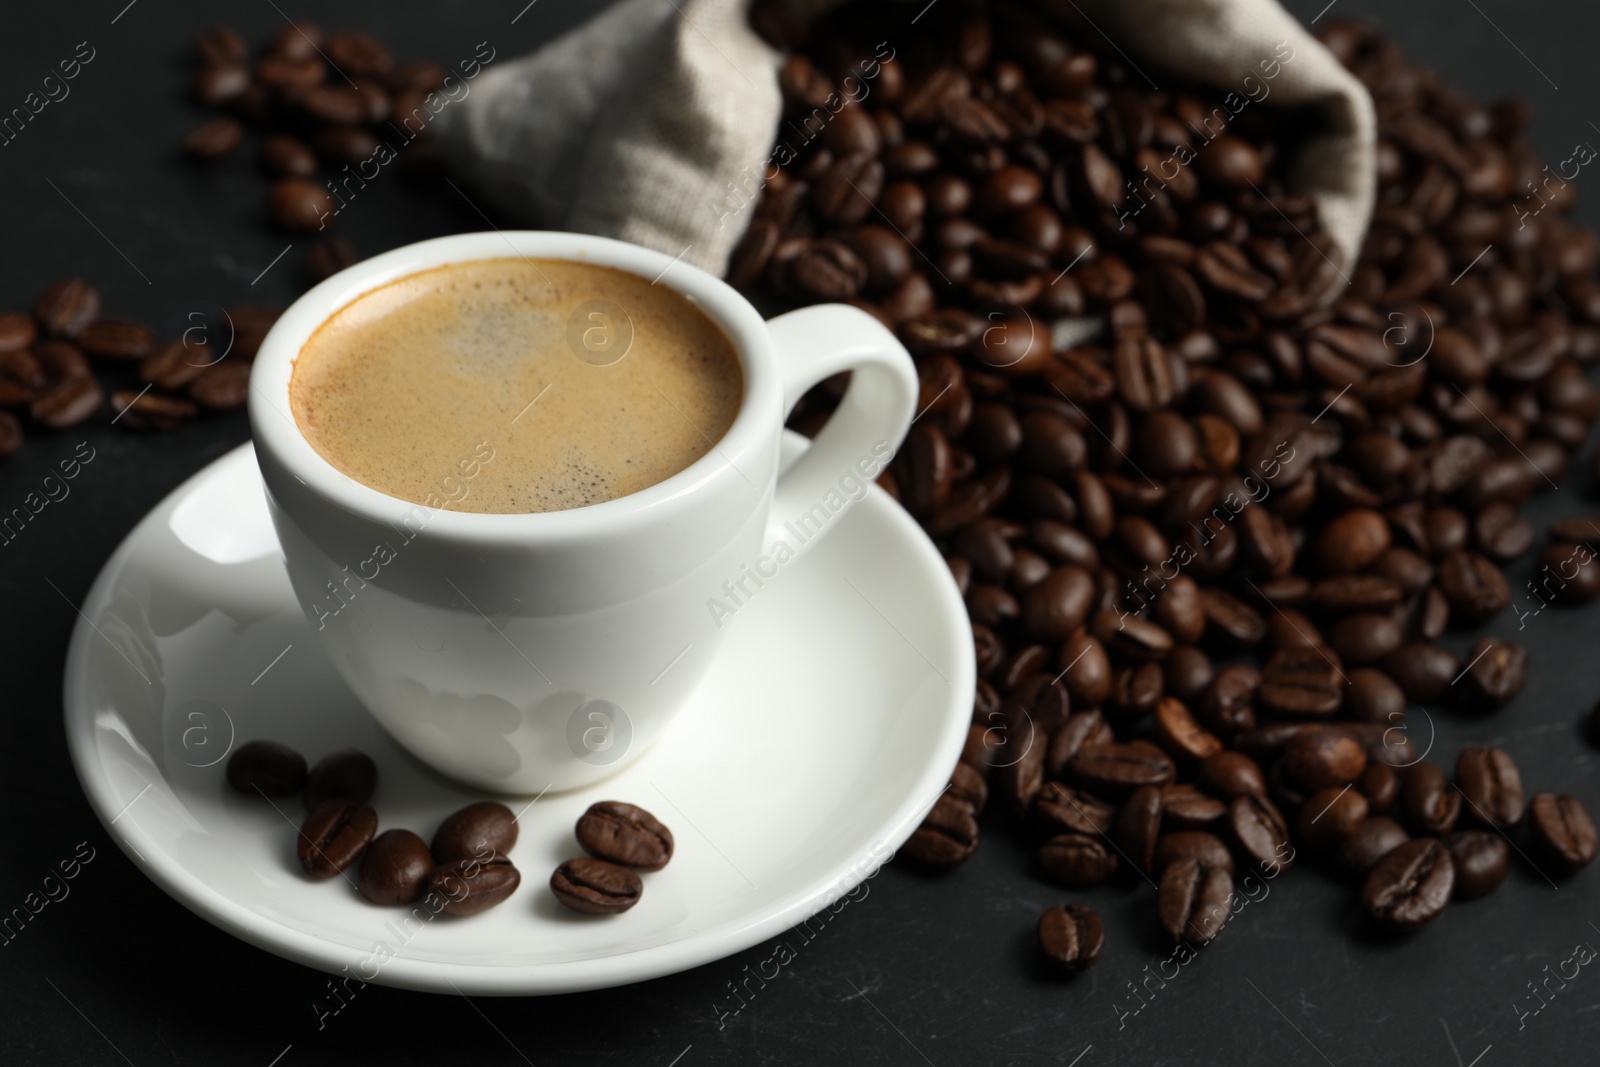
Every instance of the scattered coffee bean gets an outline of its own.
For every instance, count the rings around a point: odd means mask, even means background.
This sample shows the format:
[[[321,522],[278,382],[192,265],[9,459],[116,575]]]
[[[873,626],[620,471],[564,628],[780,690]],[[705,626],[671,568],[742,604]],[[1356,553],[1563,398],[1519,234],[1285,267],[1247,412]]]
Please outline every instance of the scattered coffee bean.
[[[643,808],[617,801],[603,801],[592,805],[578,821],[575,830],[578,843],[592,856],[640,871],[656,871],[666,866],[673,854],[674,840],[671,831]]]
[[[314,232],[324,227],[324,221],[335,210],[334,202],[323,186],[308,178],[288,177],[278,180],[271,188],[268,201],[269,216],[273,224],[281,230],[292,232]]]
[[[412,903],[422,897],[434,872],[435,864],[427,846],[418,835],[406,829],[390,829],[377,836],[363,855],[357,881],[358,889],[373,904],[392,905]]]
[[[947,792],[936,801],[921,825],[913,833],[901,850],[912,861],[934,868],[950,867],[965,861],[975,852],[979,842],[979,831],[972,804]]]
[[[1186,942],[1199,948],[1210,944],[1218,935],[1230,916],[1233,894],[1232,878],[1229,869],[1207,865],[1195,857],[1187,857],[1170,864],[1161,875],[1158,894],[1158,908],[1162,925],[1175,942]]]
[[[1414,833],[1439,836],[1449,833],[1454,827],[1460,814],[1462,794],[1452,785],[1442,769],[1435,763],[1423,761],[1401,771],[1401,791],[1400,800],[1403,819]]]
[[[1499,829],[1506,829],[1521,820],[1524,810],[1524,793],[1519,770],[1509,754],[1498,748],[1470,746],[1460,752],[1456,767],[1456,779],[1466,803],[1466,814]]]
[[[1046,875],[1059,884],[1071,888],[1083,888],[1099,884],[1110,878],[1119,866],[1118,854],[1108,845],[1103,837],[1072,833],[1056,835],[1043,843],[1038,850],[1039,863]]]
[[[311,808],[301,828],[297,845],[297,855],[306,873],[316,879],[331,878],[359,860],[372,841],[377,829],[378,817],[373,809],[362,802],[345,799],[329,799]]]
[[[1410,838],[1402,826],[1393,820],[1385,817],[1368,818],[1338,846],[1337,859],[1340,867],[1351,876],[1363,876],[1382,859]]]
[[[513,894],[520,884],[520,872],[507,858],[497,855],[489,859],[463,858],[441,864],[435,868],[428,881],[428,893],[441,902],[441,910],[446,914],[461,916],[476,914],[501,904]],[[577,860],[568,863],[595,862]]]
[[[1492,891],[1503,882],[1509,871],[1509,847],[1503,835],[1490,831],[1472,830],[1453,833],[1442,839],[1450,853],[1455,873],[1454,900],[1476,899]]]
[[[1596,827],[1584,805],[1576,798],[1541,791],[1532,797],[1528,810],[1530,818],[1530,840],[1536,862],[1551,873],[1568,874],[1583,868],[1594,860],[1597,848]]]
[[[1362,903],[1370,915],[1384,925],[1399,929],[1416,927],[1434,919],[1444,910],[1454,892],[1455,874],[1449,851],[1436,838],[1415,838],[1398,846],[1376,863],[1367,874],[1361,889]]]
[[[327,801],[338,799],[364,804],[371,798],[376,786],[378,772],[375,762],[367,755],[354,749],[345,749],[325,756],[311,767],[301,794],[307,810],[315,808]]]
[[[558,901],[569,908],[588,914],[616,914],[627,910],[637,904],[642,894],[643,883],[632,869],[601,860],[586,857],[567,860],[556,869],[550,881],[552,891]]]
[[[307,777],[307,764],[302,755],[287,746],[273,741],[256,740],[245,743],[233,752],[226,767],[226,777],[231,786],[241,792],[253,795],[259,794],[271,797],[290,796],[301,792]]]
[[[182,139],[181,148],[190,157],[201,162],[214,162],[234,152],[243,140],[245,132],[243,125],[233,118],[221,117],[209,121],[193,130]]]
[[[481,860],[491,856],[507,857],[517,840],[519,828],[513,813],[506,805],[491,800],[469,805],[453,813],[442,822],[434,834],[430,847],[434,859],[440,864],[476,857]]]
[[[1097,913],[1086,905],[1069,904],[1048,909],[1041,915],[1038,926],[1038,937],[1041,948],[1048,959],[1066,973],[1076,973],[1092,967],[1098,960],[1103,950],[1104,940],[1102,925]]]

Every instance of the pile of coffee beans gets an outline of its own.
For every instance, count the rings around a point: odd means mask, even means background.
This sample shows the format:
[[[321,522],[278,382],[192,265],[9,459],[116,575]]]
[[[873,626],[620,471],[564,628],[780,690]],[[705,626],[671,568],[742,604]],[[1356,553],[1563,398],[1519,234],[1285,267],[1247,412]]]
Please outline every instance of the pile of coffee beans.
[[[220,322],[198,312],[184,322],[181,336],[162,342],[153,328],[141,322],[102,316],[100,292],[82,278],[67,278],[50,285],[35,301],[32,312],[0,312],[0,459],[15,453],[25,440],[20,410],[39,431],[60,430],[80,424],[104,411],[108,386],[111,390],[111,421],[132,429],[173,429],[207,411],[231,410],[245,404],[251,361],[280,310],[246,304],[223,309]]]
[[[397,64],[389,49],[373,36],[353,31],[326,33],[308,21],[288,22],[258,49],[253,49],[239,32],[223,25],[196,37],[191,95],[196,104],[219,113],[183,137],[181,151],[198,164],[214,164],[238,152],[251,130],[259,135],[258,162],[271,184],[265,196],[265,217],[275,229],[293,233],[325,232],[338,212],[332,177],[382,161],[379,136],[406,149],[399,157],[402,173],[415,178],[432,178],[439,169],[426,129],[433,114],[423,101],[446,83],[446,68],[428,59]],[[305,269],[319,281],[358,261],[354,248],[342,237],[330,236],[310,247]]]
[[[517,818],[506,805],[491,800],[470,804],[445,818],[428,844],[412,830],[397,828],[378,833],[379,817],[369,802],[377,786],[378,768],[370,756],[351,748],[330,754],[310,768],[301,754],[278,742],[256,739],[237,748],[225,767],[226,780],[239,792],[271,798],[300,795],[307,813],[297,838],[297,857],[306,875],[317,880],[332,879],[360,863],[354,885],[367,900],[378,905],[409,905],[427,898],[434,911],[452,915],[472,915],[505,902],[520,886],[521,874],[508,857],[520,834]],[[566,860],[550,879],[551,892],[564,906],[588,914],[617,914],[633,907],[643,894],[639,873],[665,868],[675,850],[672,832],[645,809],[619,801],[601,801],[589,807],[574,829],[580,846],[591,856]]]
[[[1552,877],[1592,861],[1596,829],[1576,798],[1525,794],[1512,756],[1495,748],[1463,750],[1453,780],[1407,732],[1407,706],[1434,705],[1483,716],[1522,690],[1529,656],[1519,643],[1486,636],[1465,662],[1435,642],[1450,627],[1478,627],[1511,604],[1503,566],[1531,551],[1535,533],[1517,507],[1562,478],[1600,408],[1585,368],[1600,356],[1596,236],[1563,217],[1573,191],[1547,171],[1525,135],[1527,109],[1515,100],[1484,106],[1451,90],[1369,27],[1330,21],[1320,40],[1372,93],[1379,120],[1377,209],[1357,263],[1346,262],[1286,169],[1321,116],[1159,76],[1159,90],[1098,40],[1010,6],[940,5],[909,27],[899,11],[858,3],[807,28],[760,4],[752,21],[790,55],[780,74],[786,114],[728,279],[756,297],[790,305],[845,300],[880,318],[912,352],[923,383],[918,418],[881,484],[919,520],[943,552],[970,614],[980,680],[963,761],[902,854],[929,867],[952,867],[975,853],[987,798],[1037,833],[1036,869],[1067,888],[1098,884],[1131,867],[1157,890],[1154,915],[1176,941],[1199,947],[1215,938],[1231,910],[1235,874],[1274,874],[1302,856],[1353,882],[1376,925],[1406,929],[1504,879],[1510,839]],[[1046,912],[1038,929],[1043,952],[1069,972],[1094,963],[1104,936],[1091,911],[1072,903]],[[1565,604],[1600,592],[1590,544],[1600,531],[1561,524],[1543,558]],[[808,395],[791,424],[814,432],[843,390],[838,380]],[[1260,69],[1294,62],[1284,45]]]

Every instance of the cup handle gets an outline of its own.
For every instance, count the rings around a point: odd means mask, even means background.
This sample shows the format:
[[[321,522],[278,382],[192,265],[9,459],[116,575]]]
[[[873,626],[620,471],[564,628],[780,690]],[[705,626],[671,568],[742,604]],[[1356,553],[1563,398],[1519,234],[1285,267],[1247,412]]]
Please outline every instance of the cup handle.
[[[782,540],[798,555],[835,524],[829,521],[865,492],[861,490],[886,468],[909,428],[920,387],[909,353],[883,324],[868,313],[849,305],[831,304],[799,309],[768,321],[783,381],[785,419],[808,388],[846,369],[853,372],[851,382],[835,413],[804,455],[780,477],[766,531],[766,546]]]

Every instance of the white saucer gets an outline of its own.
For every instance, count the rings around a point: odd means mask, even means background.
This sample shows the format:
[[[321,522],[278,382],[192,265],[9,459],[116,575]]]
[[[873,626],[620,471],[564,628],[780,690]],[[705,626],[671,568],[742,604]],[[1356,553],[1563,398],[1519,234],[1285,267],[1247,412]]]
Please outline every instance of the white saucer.
[[[403,923],[408,909],[370,906],[345,878],[315,884],[301,874],[293,854],[300,800],[248,798],[227,787],[222,770],[230,746],[259,737],[283,741],[311,760],[352,745],[378,760],[380,827],[408,827],[428,838],[444,815],[481,796],[437,777],[403,752],[359,706],[321,651],[284,574],[251,448],[245,444],[197,473],[136,526],[95,581],[73,636],[65,676],[65,728],[79,779],[107,831],[154,882],[201,917],[259,947],[324,971],[400,987],[472,994],[543,994],[625,984],[687,969],[747,948],[795,924],[854,887],[908,837],[943,788],[967,733],[975,675],[970,631],[961,601],[941,558],[907,514],[875,487],[822,543],[737,612],[721,657],[697,695],[652,751],[600,786],[538,799],[525,812],[512,858],[524,880],[510,901],[478,916]],[[546,881],[558,862],[581,853],[572,834],[577,815],[600,798],[645,806],[675,831],[678,851],[667,869],[646,875],[642,902],[622,916],[585,917],[556,904]],[[786,460],[803,451],[803,439],[786,434]]]

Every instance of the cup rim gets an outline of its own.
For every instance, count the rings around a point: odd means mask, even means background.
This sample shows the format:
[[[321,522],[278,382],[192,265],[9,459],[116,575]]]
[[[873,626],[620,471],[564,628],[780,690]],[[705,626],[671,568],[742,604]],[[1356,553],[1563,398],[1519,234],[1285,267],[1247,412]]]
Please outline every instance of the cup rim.
[[[679,505],[725,477],[775,479],[776,469],[745,472],[739,463],[775,450],[761,448],[769,436],[775,443],[782,415],[782,386],[766,323],[748,301],[719,278],[676,257],[610,238],[557,231],[496,230],[446,236],[402,246],[346,268],[299,296],[270,328],[254,360],[249,383],[248,411],[255,446],[268,452],[289,475],[323,498],[368,520],[392,525],[424,513],[428,535],[462,542],[576,538],[614,532],[655,519],[662,508]],[[740,408],[727,432],[699,459],[660,482],[630,494],[579,508],[545,512],[497,513],[434,509],[361,483],[338,469],[310,444],[291,412],[289,386],[294,366],[306,341],[331,315],[368,292],[405,277],[456,263],[503,258],[557,259],[614,268],[669,287],[709,316],[732,343],[744,377]]]

